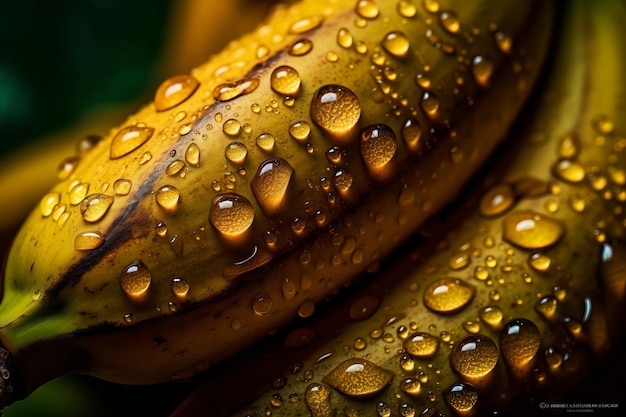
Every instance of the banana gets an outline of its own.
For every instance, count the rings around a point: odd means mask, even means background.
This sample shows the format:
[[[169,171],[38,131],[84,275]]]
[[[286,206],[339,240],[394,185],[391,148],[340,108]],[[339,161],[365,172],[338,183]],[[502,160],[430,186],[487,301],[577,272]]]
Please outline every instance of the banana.
[[[310,316],[318,302],[333,295],[383,258],[454,197],[505,136],[530,93],[542,67],[551,34],[553,6],[550,2],[424,2],[421,8],[407,1],[391,2],[318,0],[277,7],[265,26],[231,44],[188,75],[176,75],[162,82],[153,100],[66,166],[63,179],[48,192],[17,234],[4,265],[0,322],[1,362],[0,405],[5,406],[25,396],[44,383],[62,374],[81,373],[124,384],[148,384],[185,378],[210,367],[299,316]]]
[[[207,415],[254,416],[327,416],[543,415],[562,405],[571,410],[616,414],[619,403],[592,399],[588,393],[572,399],[571,392],[596,369],[613,365],[605,362],[623,335],[626,294],[625,253],[626,148],[625,91],[626,55],[621,43],[625,34],[626,3],[619,1],[586,2],[582,0],[564,3],[553,56],[528,110],[505,145],[487,165],[480,182],[469,188],[460,201],[434,219],[430,227],[382,262],[378,271],[352,284],[311,320],[299,320],[280,330],[274,337],[206,375],[204,384],[169,417]]]

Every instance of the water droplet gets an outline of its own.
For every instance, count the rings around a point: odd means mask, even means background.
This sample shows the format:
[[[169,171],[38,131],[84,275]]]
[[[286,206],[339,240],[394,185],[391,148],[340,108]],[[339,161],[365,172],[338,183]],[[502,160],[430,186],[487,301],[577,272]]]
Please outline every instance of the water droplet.
[[[430,92],[424,92],[420,101],[420,105],[422,109],[426,114],[429,118],[433,118],[437,115],[439,107],[439,101],[435,94]]]
[[[585,177],[585,170],[582,165],[576,162],[572,161],[568,159],[562,159],[553,164],[553,172],[556,176],[564,181],[572,183],[577,183],[583,181]]]
[[[240,96],[248,94],[256,90],[260,83],[259,79],[253,78],[244,79],[233,82],[221,84],[215,87],[213,91],[213,96],[216,100],[223,101],[227,101],[232,100]]]
[[[86,232],[82,232],[76,235],[74,242],[74,249],[82,251],[95,249],[100,246],[104,243],[104,236],[100,232],[94,231],[88,231]]]
[[[371,172],[378,173],[386,167],[394,156],[397,149],[397,140],[394,132],[389,126],[382,124],[369,126],[364,129],[361,135],[360,148],[360,153],[363,161]]]
[[[199,166],[200,158],[200,150],[199,146],[195,143],[190,143],[186,150],[185,155],[185,159],[188,164],[192,166]]]
[[[400,383],[400,387],[401,391],[411,396],[418,396],[421,392],[421,382],[416,378],[411,377],[403,379]]]
[[[437,13],[440,9],[440,4],[438,0],[422,0],[423,5],[424,9],[431,13]]]
[[[440,313],[455,313],[466,307],[474,297],[476,291],[475,287],[460,279],[445,277],[434,281],[424,290],[424,305],[433,311]]]
[[[80,161],[80,156],[71,156],[66,158],[61,162],[57,168],[57,176],[58,180],[62,181],[67,179],[74,171],[78,165]]]
[[[514,319],[506,324],[499,338],[499,344],[501,351],[503,357],[509,366],[516,369],[523,368],[533,359],[539,350],[541,341],[539,331],[537,327],[532,321],[525,319]]]
[[[290,164],[285,160],[277,157],[269,159],[261,163],[254,177],[251,181],[250,185],[257,201],[266,215],[273,215],[278,213],[283,205],[294,171]]]
[[[350,358],[341,363],[322,379],[322,382],[329,385],[347,396],[355,398],[365,398],[377,394],[390,385],[393,375],[393,373],[380,367],[365,359],[357,358]]]
[[[138,297],[144,294],[148,289],[151,283],[151,275],[149,269],[140,261],[135,261],[126,267],[120,276],[119,280],[121,288],[126,294],[132,297]]]
[[[132,183],[130,180],[126,179],[118,179],[114,182],[113,186],[113,190],[115,194],[121,196],[125,196],[129,194],[132,187]]]
[[[244,163],[247,155],[248,151],[246,147],[243,143],[239,142],[232,142],[226,146],[225,153],[226,158],[232,163],[240,165]]]
[[[315,310],[315,302],[311,300],[305,300],[298,308],[298,316],[302,318],[307,318],[312,316]]]
[[[87,134],[79,139],[76,144],[75,149],[76,153],[80,156],[82,156],[95,147],[102,139],[101,135],[91,134]]]
[[[356,321],[361,321],[371,317],[380,305],[380,298],[372,295],[365,295],[360,297],[355,301],[351,305],[349,311],[349,319]]]
[[[253,222],[255,215],[253,206],[246,198],[241,195],[234,193],[227,193],[218,195],[213,199],[209,215],[209,219],[212,225],[221,233],[228,236],[235,236],[240,235],[249,229]]]
[[[471,263],[471,259],[469,255],[470,254],[464,253],[460,254],[457,254],[452,256],[449,262],[449,267],[453,270],[460,270],[466,268]]]
[[[305,403],[310,412],[312,417],[333,417],[337,414],[335,409],[332,406],[330,402],[331,389],[319,383],[311,383],[306,387],[304,395]]]
[[[499,354],[495,342],[488,337],[483,335],[476,334],[465,337],[455,344],[450,355],[450,363],[453,369],[465,378],[477,378],[485,376],[493,370],[497,363]]]
[[[601,114],[597,114],[599,115],[594,116],[592,120],[592,127],[595,129],[597,133],[602,134],[609,134],[613,133],[614,129],[614,125],[609,115]]]
[[[508,215],[503,222],[503,239],[517,246],[528,249],[539,249],[548,247],[558,242],[565,232],[564,225],[559,221],[552,219],[530,210],[521,210]]]
[[[445,390],[444,389],[443,396],[445,401],[453,410],[460,414],[465,414],[471,411],[478,401],[478,394],[474,386],[465,382],[460,382],[454,384]]]
[[[363,19],[375,19],[379,14],[379,8],[374,0],[358,0],[355,9],[356,13]]]
[[[337,44],[343,48],[348,49],[353,45],[354,39],[352,35],[348,29],[346,28],[340,28],[337,34]]]
[[[506,54],[510,53],[512,49],[513,40],[512,40],[511,36],[508,35],[502,32],[497,31],[494,35],[495,40],[498,47],[500,51]]]
[[[256,139],[256,143],[258,147],[267,152],[271,152],[274,148],[275,143],[275,139],[274,136],[269,133],[261,133]]]
[[[301,142],[305,141],[309,138],[311,130],[310,125],[305,121],[299,121],[292,124],[289,128],[289,132],[292,137],[297,140]]]
[[[155,196],[156,202],[164,209],[168,211],[174,211],[178,206],[180,199],[180,194],[177,188],[171,185],[163,185],[156,191]]]
[[[381,42],[381,45],[385,51],[386,51],[391,55],[397,58],[405,58],[408,54],[410,46],[410,43],[407,35],[400,31],[394,31],[387,33]]]
[[[271,88],[276,92],[286,96],[296,96],[299,92],[301,84],[301,79],[299,73],[294,68],[284,65],[275,68],[271,74],[270,79]]]
[[[352,185],[354,180],[353,176],[349,170],[345,169],[339,169],[335,174],[332,179],[333,184],[334,186],[340,194],[344,195],[348,192]]]
[[[290,49],[288,54],[295,56],[302,56],[307,54],[313,49],[313,42],[307,39],[303,39],[294,43]]]
[[[357,96],[348,88],[338,85],[325,85],[316,91],[311,102],[310,111],[311,116],[314,122],[334,136],[342,136],[348,133],[357,123],[361,115],[361,107]]]
[[[417,8],[415,4],[408,0],[400,0],[397,5],[397,11],[400,16],[407,18],[413,18],[417,13]]]
[[[188,293],[190,287],[189,283],[185,280],[181,278],[176,277],[171,280],[170,284],[170,288],[173,294],[181,298],[185,297]]]
[[[494,217],[503,213],[512,207],[516,199],[513,187],[507,184],[500,185],[497,185],[493,187],[484,194],[480,202],[479,209],[482,216],[489,217]]]
[[[401,131],[401,135],[409,151],[414,153],[418,153],[422,151],[421,146],[420,139],[422,135],[422,129],[418,121],[414,119],[408,119],[404,124]]]
[[[529,257],[529,263],[531,267],[537,271],[541,272],[545,272],[550,268],[551,262],[550,257],[544,254],[538,253],[532,253]]]
[[[69,200],[71,205],[75,205],[79,204],[83,201],[87,194],[89,189],[89,184],[85,183],[75,183],[69,190]]]
[[[479,265],[474,268],[474,272],[473,277],[481,281],[485,281],[489,276],[489,270],[484,267]]]
[[[289,28],[288,32],[291,34],[302,34],[308,32],[317,28],[320,26],[324,19],[322,16],[310,16],[297,21],[292,24]]]
[[[243,259],[231,265],[225,266],[222,269],[222,276],[227,280],[231,280],[248,281],[260,278],[266,271],[273,259],[272,255],[266,250],[254,245],[251,253]],[[283,286],[283,290],[288,290],[289,288]]]
[[[442,27],[449,32],[453,34],[459,33],[461,26],[460,20],[457,15],[454,11],[442,11],[439,16],[439,21]]]
[[[126,155],[138,148],[151,138],[154,131],[154,128],[134,126],[129,126],[120,130],[112,139],[110,150],[110,159],[116,159]]]
[[[403,347],[405,351],[415,358],[424,359],[428,359],[434,357],[439,347],[440,339],[437,337],[428,333],[422,332],[418,332],[413,334],[403,342]]]
[[[113,197],[103,194],[96,193],[87,196],[80,204],[80,209],[81,215],[85,221],[92,223],[101,220],[111,206],[114,200]]]
[[[494,70],[494,65],[492,61],[482,56],[476,56],[472,61],[472,73],[476,82],[482,87],[488,87]]]
[[[501,308],[497,306],[485,306],[479,310],[479,318],[485,323],[493,329],[498,329],[501,327],[504,314]]]
[[[535,305],[535,309],[543,318],[550,319],[554,317],[556,313],[559,304],[558,300],[555,296],[551,295],[547,295],[538,300]]]
[[[255,314],[260,315],[264,315],[268,314],[272,311],[273,307],[273,302],[272,298],[268,295],[264,294],[260,294],[255,297],[252,303],[252,308]]]
[[[223,127],[223,131],[226,135],[234,137],[239,135],[241,130],[241,125],[239,121],[235,119],[229,119],[224,122]]]
[[[164,111],[172,108],[180,104],[189,98],[196,90],[200,84],[198,80],[188,75],[177,75],[169,78],[160,84],[156,91],[154,99],[155,107],[157,111]]]
[[[172,162],[167,166],[165,171],[166,175],[171,176],[175,175],[179,173],[183,170],[185,166],[185,162],[181,160],[176,160]]]

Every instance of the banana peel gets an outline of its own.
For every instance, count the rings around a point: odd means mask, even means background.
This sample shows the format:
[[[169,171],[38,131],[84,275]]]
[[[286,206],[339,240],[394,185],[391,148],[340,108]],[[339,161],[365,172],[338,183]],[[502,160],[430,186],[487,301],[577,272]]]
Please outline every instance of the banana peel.
[[[603,415],[619,415],[619,368],[610,381],[596,380],[622,359],[626,281],[623,262],[625,221],[622,173],[626,167],[624,150],[623,91],[626,56],[617,39],[623,38],[621,22],[626,13],[623,2],[609,1],[592,3],[580,1],[565,4],[559,13],[562,19],[552,56],[538,89],[511,137],[456,203],[432,218],[430,225],[380,264],[379,270],[361,278],[317,310],[314,318],[293,322],[270,339],[217,368],[214,375],[205,375],[205,384],[188,398],[171,416],[197,416],[209,410],[220,415],[324,416],[449,415],[550,415],[561,405],[573,412],[583,409]],[[224,385],[237,401],[214,401],[224,396]]]
[[[10,359],[4,363],[13,379],[9,403],[64,372],[80,372],[123,383],[151,383],[187,377],[223,359],[298,315],[309,315],[313,305],[338,290],[391,251],[430,215],[450,201],[505,135],[533,85],[547,47],[551,6],[516,5],[515,16],[505,6],[457,5],[442,10],[426,9],[416,16],[408,9],[370,3],[322,5],[304,2],[291,8],[278,8],[269,25],[235,43],[189,75],[167,79],[151,102],[82,156],[33,212],[18,235],[5,265],[0,337]],[[257,187],[267,169],[278,179],[278,188]],[[398,197],[405,213],[382,215]],[[408,77],[403,70],[418,63],[424,72]],[[240,208],[243,217],[231,220],[228,207]],[[303,75],[322,67],[324,78]],[[353,20],[354,36],[341,26]],[[502,39],[519,44],[519,49],[507,47]],[[339,235],[350,238],[336,249]],[[125,346],[123,356],[111,346]],[[409,39],[423,39],[416,47]],[[405,132],[402,143],[395,132]],[[315,46],[338,45],[332,50]]]

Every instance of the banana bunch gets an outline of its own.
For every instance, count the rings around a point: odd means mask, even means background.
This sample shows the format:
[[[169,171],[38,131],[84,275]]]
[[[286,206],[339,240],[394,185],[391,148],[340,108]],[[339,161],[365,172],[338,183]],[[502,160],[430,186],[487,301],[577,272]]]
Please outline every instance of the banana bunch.
[[[309,0],[277,7],[265,25],[236,41],[189,74],[173,76],[162,83],[152,101],[99,141],[86,141],[60,166],[58,183],[41,199],[15,238],[4,265],[0,323],[0,405],[7,406],[53,378],[70,373],[82,373],[125,384],[148,384],[184,379],[211,368],[301,316],[331,329],[341,323],[322,319],[323,302],[350,285],[366,271],[373,271],[418,229],[428,236],[433,217],[459,194],[507,136],[542,71],[555,18],[552,2],[482,2]],[[562,272],[578,262],[580,272],[598,264],[576,254],[589,248],[588,235],[569,236],[593,216],[594,238],[605,254],[621,247],[610,244],[609,231],[618,239],[624,226],[620,207],[624,172],[616,113],[620,100],[608,101],[603,88],[596,107],[583,109],[601,116],[593,119],[599,139],[584,143],[586,113],[562,112],[563,124],[576,132],[561,144],[563,154],[557,162],[538,142],[552,143],[554,121],[539,117],[546,132],[527,152],[532,164],[517,155],[507,173],[511,180],[492,190],[482,206],[489,219],[471,217],[448,239],[456,257],[441,249],[415,273],[415,259],[399,260],[397,272],[369,289],[388,293],[389,307],[380,307],[368,320],[340,327],[343,343],[357,333],[342,366],[337,353],[306,363],[313,375],[291,379],[279,390],[303,393],[303,399],[279,409],[288,414],[332,415],[335,406],[328,402],[329,386],[341,392],[347,407],[358,408],[352,397],[378,396],[385,407],[395,405],[405,395],[387,385],[400,382],[389,372],[399,373],[397,351],[409,347],[393,347],[418,329],[428,329],[427,339],[438,342],[430,357],[435,362],[459,345],[462,334],[515,328],[536,336],[533,345],[551,340],[545,324],[528,310],[527,294],[503,290],[518,278],[535,284],[546,275],[542,297],[552,294],[565,318],[576,344],[591,338],[583,328],[604,324],[584,294],[596,282]],[[551,80],[543,88],[555,89],[577,78],[621,85],[619,67],[611,78],[598,76],[586,57],[572,64],[565,55],[564,81]],[[451,372],[442,365],[431,369],[445,381],[460,374],[474,383],[449,392],[481,392],[481,375]],[[567,101],[552,97],[547,107],[589,105],[592,94],[582,88]],[[355,304],[353,318],[371,314],[380,300],[370,295]],[[519,178],[515,169],[525,172],[549,164],[555,179]],[[578,196],[583,216],[558,207],[559,195]],[[594,311],[576,322],[568,309],[579,298]],[[516,336],[498,342],[508,367],[517,371],[515,354],[504,354],[503,346],[519,346]],[[593,33],[572,31],[586,45],[599,33],[612,33],[595,22]],[[500,306],[501,321],[480,325],[478,307],[497,315]],[[365,379],[342,383],[348,368],[366,369]],[[296,332],[287,345],[301,345],[312,333]],[[557,350],[571,348],[559,332],[552,335]],[[491,334],[480,335],[489,352],[498,351]],[[504,375],[502,361],[495,360],[493,374]],[[440,387],[432,389],[432,405],[440,398]],[[328,377],[308,387],[299,386],[323,375]],[[398,325],[393,343],[385,332]],[[569,52],[577,43],[567,39],[562,42]],[[526,273],[528,258],[539,272]],[[470,284],[469,270],[483,282]],[[563,282],[550,282],[550,273],[557,274]],[[518,311],[502,307],[515,300]],[[370,347],[363,325],[372,330]],[[468,267],[484,257],[485,266]],[[412,321],[421,314],[430,324]],[[477,236],[492,237],[489,245]],[[540,262],[554,265],[541,271]],[[425,278],[438,278],[426,287]],[[445,286],[451,293],[438,296]]]
[[[529,107],[506,145],[485,165],[485,170],[456,204],[434,216],[430,226],[381,263],[380,268],[336,296],[329,308],[319,310],[314,320],[299,320],[279,331],[272,341],[227,364],[220,374],[208,375],[204,385],[171,416],[205,415],[198,410],[212,410],[218,415],[245,416],[331,416],[544,415],[553,404],[595,402],[569,396],[571,390],[602,365],[622,338],[626,298],[625,247],[626,227],[626,132],[624,90],[626,52],[622,46],[626,5],[619,1],[584,2],[570,2],[560,11],[561,19],[552,57]],[[249,403],[239,407],[233,402],[212,403],[211,398],[220,398],[221,385]],[[569,410],[618,413],[614,402],[605,409],[589,406]],[[257,376],[246,373],[248,369],[261,369]]]

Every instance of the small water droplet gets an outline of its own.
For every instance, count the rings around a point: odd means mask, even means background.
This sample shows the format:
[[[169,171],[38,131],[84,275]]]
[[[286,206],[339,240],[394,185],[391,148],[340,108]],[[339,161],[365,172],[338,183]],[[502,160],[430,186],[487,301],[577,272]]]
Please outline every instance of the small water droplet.
[[[58,180],[62,181],[68,179],[74,171],[78,165],[80,161],[80,156],[71,156],[66,158],[61,162],[57,168],[57,176]]]
[[[254,195],[266,215],[273,215],[278,213],[283,205],[294,171],[290,164],[286,160],[277,157],[266,160],[261,164],[250,183],[251,188]]]
[[[494,65],[492,61],[482,56],[475,56],[472,61],[472,73],[477,84],[482,87],[488,87],[494,70]]]
[[[244,79],[233,82],[221,84],[215,87],[213,91],[213,96],[216,100],[223,101],[227,101],[232,100],[240,96],[248,94],[256,90],[260,83],[259,79],[253,78],[247,78],[249,79]]]
[[[510,53],[512,49],[513,40],[512,40],[511,36],[508,35],[502,32],[499,31],[494,34],[495,41],[500,51],[506,54]]]
[[[435,94],[427,91],[424,92],[420,101],[420,105],[422,109],[426,114],[430,118],[434,118],[438,114],[439,106],[439,100]]]
[[[292,137],[297,140],[301,142],[305,142],[309,137],[311,132],[311,128],[309,124],[305,121],[298,121],[289,126],[289,132]]]
[[[303,39],[294,43],[289,50],[289,54],[293,56],[302,56],[307,54],[313,49],[313,42],[307,39]]]
[[[295,22],[290,26],[288,32],[291,34],[302,34],[313,30],[319,27],[322,23],[324,19],[322,16],[309,16],[311,17],[306,17]]]
[[[540,315],[546,319],[550,319],[554,317],[556,313],[558,307],[559,301],[555,296],[551,295],[547,295],[538,300],[535,305],[535,309]]]
[[[119,280],[121,288],[126,294],[132,297],[138,297],[146,293],[151,283],[151,275],[149,269],[140,261],[135,261],[126,267],[120,276]]]
[[[535,252],[530,254],[529,259],[529,263],[531,267],[537,271],[541,272],[545,272],[550,268],[551,262],[550,257],[544,254]]]
[[[102,219],[111,206],[115,198],[104,194],[96,193],[87,196],[80,204],[80,213],[84,220],[91,223],[96,222]]]
[[[494,217],[503,213],[512,207],[515,202],[516,198],[514,190],[512,186],[508,184],[501,184],[493,187],[484,194],[480,202],[479,208],[480,214],[486,217]]]
[[[163,185],[156,191],[155,196],[156,201],[161,207],[167,211],[173,211],[177,208],[180,201],[180,194],[177,188],[171,185]]]
[[[418,332],[413,334],[403,342],[403,347],[405,351],[415,358],[426,359],[434,357],[439,347],[440,339],[436,336],[423,332]]]
[[[310,114],[314,122],[333,136],[342,136],[348,133],[357,123],[361,115],[361,107],[357,96],[348,88],[338,85],[325,85],[316,91],[311,102],[310,110]]]
[[[225,155],[228,160],[233,163],[239,165],[244,164],[248,151],[246,147],[243,143],[239,142],[232,142],[226,146],[225,151]]]
[[[548,247],[553,245],[559,241],[565,232],[564,225],[559,221],[550,218],[530,210],[521,210],[508,215],[503,222],[503,239],[514,245],[527,249],[539,249]]]
[[[443,396],[445,401],[455,412],[462,414],[466,414],[474,408],[478,400],[478,394],[474,386],[465,382],[460,382],[454,384],[445,390],[444,389]]]
[[[369,126],[364,129],[361,135],[360,148],[360,153],[363,160],[370,171],[377,174],[381,172],[381,170],[385,169],[395,154],[397,149],[397,142],[395,133],[389,126],[382,124]]]
[[[272,311],[273,307],[273,302],[272,298],[268,295],[264,294],[260,294],[253,299],[252,305],[252,309],[254,313],[261,316],[268,314]]]
[[[89,184],[85,183],[76,183],[69,189],[69,200],[71,205],[76,205],[81,203],[87,195],[89,188]]]
[[[256,143],[258,147],[267,152],[271,152],[274,148],[275,144],[275,140],[274,136],[269,133],[261,133],[256,139]]]
[[[192,166],[199,166],[200,158],[200,150],[199,146],[195,143],[191,142],[193,143],[190,143],[186,150],[185,155],[185,159],[188,164]]]
[[[171,280],[170,284],[170,288],[173,294],[174,294],[178,297],[183,298],[188,294],[190,287],[189,282],[182,278],[176,277]]]
[[[527,319],[514,319],[506,324],[499,338],[499,344],[501,351],[503,357],[509,366],[516,369],[524,368],[535,356],[539,350],[541,341],[539,331],[536,325],[531,321]]]
[[[407,119],[402,128],[401,133],[402,139],[403,139],[408,150],[414,153],[418,153],[422,151],[420,139],[422,135],[422,130],[421,126],[417,120],[413,119]]]
[[[337,34],[337,44],[343,48],[348,49],[353,45],[354,39],[352,35],[348,29],[346,28],[340,28]]]
[[[82,156],[95,147],[102,139],[101,135],[93,134],[87,134],[79,139],[76,144],[75,149],[76,153],[80,156]]]
[[[115,181],[113,185],[113,190],[115,194],[121,196],[125,196],[129,194],[132,187],[132,183],[130,180],[121,178]]]
[[[181,172],[185,167],[185,162],[181,160],[176,160],[172,162],[167,166],[165,171],[166,175],[171,176],[181,173]]]
[[[381,42],[381,45],[385,51],[386,51],[391,55],[397,58],[404,58],[408,55],[410,47],[410,42],[406,34],[400,31],[393,31],[386,34]]]
[[[482,321],[493,329],[497,330],[501,327],[504,314],[501,308],[497,306],[485,306],[479,310],[479,317]]]
[[[583,166],[576,162],[572,161],[568,159],[562,159],[553,164],[553,172],[556,176],[564,181],[571,183],[577,183],[583,181],[585,177],[585,170]]]
[[[403,379],[400,383],[400,387],[401,391],[411,396],[418,396],[421,392],[421,383],[418,378],[410,377]]]
[[[363,19],[373,19],[377,18],[380,12],[378,6],[374,0],[358,0],[355,9],[356,13]]]
[[[439,21],[442,27],[447,31],[453,34],[458,34],[461,28],[461,24],[460,20],[457,15],[454,11],[447,10],[443,11],[439,14]]]
[[[400,0],[397,5],[397,11],[400,16],[407,18],[414,18],[417,13],[417,8],[415,4],[411,1],[407,0]]]
[[[83,251],[96,249],[104,243],[104,236],[100,232],[96,231],[89,231],[85,232],[82,232],[76,235],[74,242],[74,248],[77,250]]]
[[[495,367],[498,360],[499,353],[495,343],[489,337],[482,335],[476,334],[465,337],[455,344],[450,355],[450,363],[453,369],[465,378],[478,378],[488,375]]]
[[[366,359],[356,358],[350,358],[341,363],[323,378],[322,382],[329,385],[347,396],[354,398],[365,398],[377,394],[390,385],[391,381],[393,377],[393,373],[374,364]]]
[[[110,159],[116,159],[126,155],[138,148],[151,138],[151,137],[155,129],[149,127],[129,126],[120,130],[113,138],[111,142],[110,153]]]
[[[592,126],[596,131],[597,133],[602,134],[609,134],[613,133],[614,129],[614,124],[610,116],[603,114],[598,114],[592,118]]]
[[[299,93],[301,84],[301,79],[298,71],[291,67],[290,66],[282,65],[273,70],[270,77],[270,84],[272,89],[278,93],[287,96],[295,96]]]
[[[241,125],[239,121],[235,119],[229,119],[224,122],[223,127],[223,132],[227,135],[232,137],[237,136],[240,134],[241,130]]]
[[[189,98],[196,90],[200,84],[198,80],[188,75],[178,75],[169,78],[160,84],[156,91],[154,99],[155,107],[157,111],[164,111],[172,108],[180,104]]]
[[[454,278],[444,277],[431,282],[424,292],[424,305],[433,311],[440,313],[455,313],[466,307],[470,303],[474,296],[476,291],[475,287],[460,279]]]
[[[252,224],[255,216],[254,209],[251,203],[244,196],[234,193],[224,193],[216,196],[212,202],[209,214],[209,219],[212,225],[221,233],[228,236],[237,236],[247,231]]]
[[[330,402],[331,389],[319,383],[311,383],[306,387],[304,395],[305,403],[312,417],[334,417],[337,413]]]

